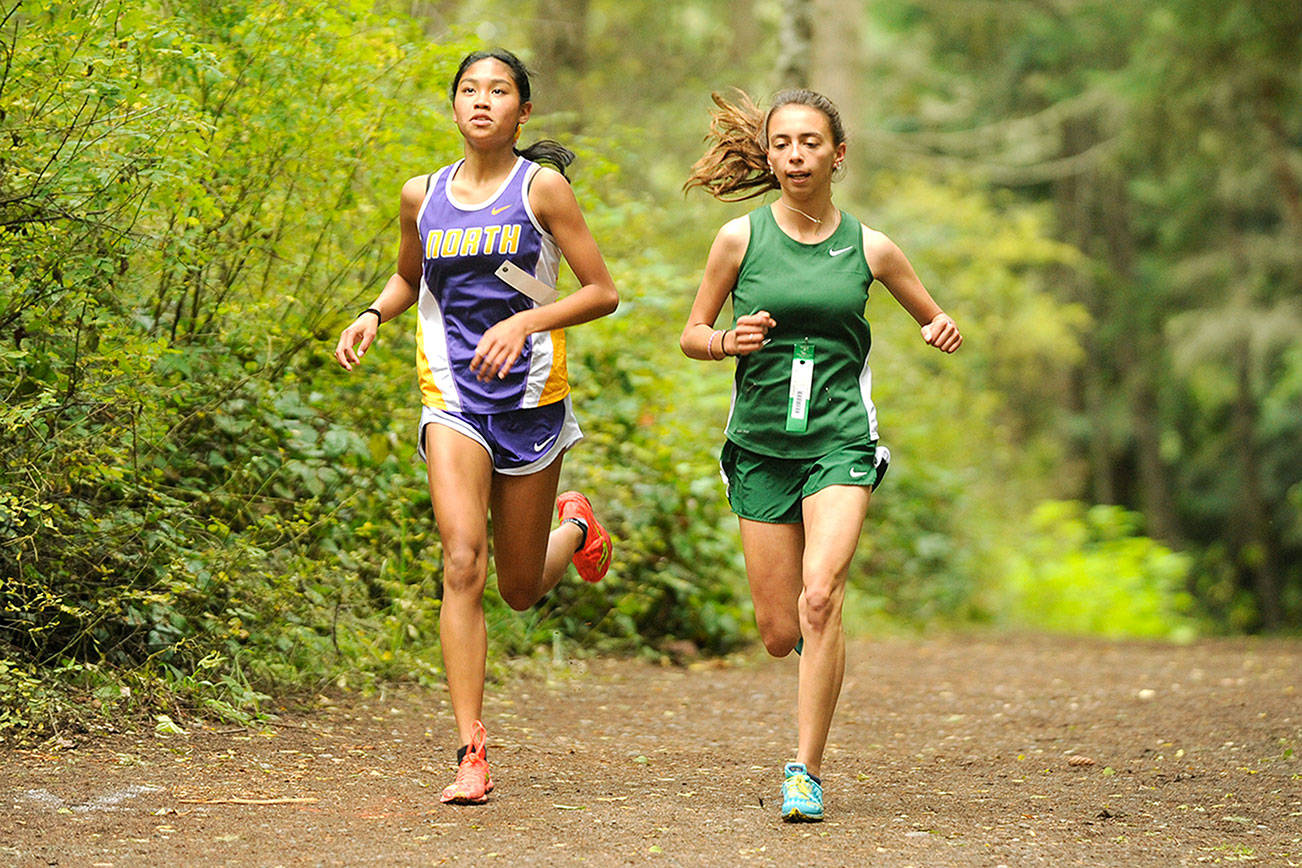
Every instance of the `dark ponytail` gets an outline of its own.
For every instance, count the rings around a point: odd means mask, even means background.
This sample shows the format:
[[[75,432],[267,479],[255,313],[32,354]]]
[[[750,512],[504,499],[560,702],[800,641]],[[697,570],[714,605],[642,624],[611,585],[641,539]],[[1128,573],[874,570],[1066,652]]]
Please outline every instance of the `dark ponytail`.
[[[565,170],[576,158],[576,154],[558,142],[548,139],[542,139],[523,149],[513,148],[514,153],[534,162],[550,165],[569,180]]]
[[[453,79],[449,96],[454,100],[462,77],[469,66],[481,60],[490,58],[498,60],[509,68],[522,103],[531,101],[531,90],[528,70],[514,53],[502,48],[474,51],[462,60]],[[513,147],[513,153],[526,159],[553,167],[569,180],[565,169],[575,161],[576,155],[566,147],[551,139],[542,139],[523,148]]]

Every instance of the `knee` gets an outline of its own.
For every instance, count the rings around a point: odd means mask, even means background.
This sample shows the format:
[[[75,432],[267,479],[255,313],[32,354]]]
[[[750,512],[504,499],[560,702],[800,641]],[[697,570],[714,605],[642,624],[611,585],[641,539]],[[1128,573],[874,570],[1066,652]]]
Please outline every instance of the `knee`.
[[[515,611],[522,612],[532,607],[540,599],[540,595],[529,589],[503,587],[499,579],[499,588],[500,596],[507,605]]]
[[[800,596],[801,621],[815,631],[822,631],[836,625],[840,619],[843,594],[839,589],[833,589],[826,586],[816,585],[807,587]]]
[[[800,637],[799,624],[788,619],[767,618],[757,620],[757,624],[763,644],[770,655],[779,658],[787,656],[794,648]]]
[[[448,593],[455,594],[474,593],[481,590],[486,578],[487,560],[485,547],[474,544],[445,543],[443,553],[443,580],[445,597]]]

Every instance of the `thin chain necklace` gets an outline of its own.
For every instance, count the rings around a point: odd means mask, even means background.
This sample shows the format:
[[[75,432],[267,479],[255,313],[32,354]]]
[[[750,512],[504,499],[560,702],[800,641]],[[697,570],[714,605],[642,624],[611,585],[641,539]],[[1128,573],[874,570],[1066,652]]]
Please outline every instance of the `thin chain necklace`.
[[[779,204],[791,211],[797,213],[816,224],[820,225],[824,222],[822,219],[814,217],[801,210],[787,204],[779,199]]]

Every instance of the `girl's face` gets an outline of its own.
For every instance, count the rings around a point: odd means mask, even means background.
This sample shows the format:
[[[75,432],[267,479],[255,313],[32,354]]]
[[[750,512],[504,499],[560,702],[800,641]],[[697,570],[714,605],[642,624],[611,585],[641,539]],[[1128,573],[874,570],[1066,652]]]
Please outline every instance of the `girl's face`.
[[[468,66],[457,85],[453,103],[454,116],[459,130],[466,139],[483,147],[513,143],[519,126],[528,120],[533,104],[522,102],[509,66],[494,58],[485,58]]]
[[[835,144],[829,120],[821,111],[809,106],[798,104],[787,104],[773,111],[768,120],[768,162],[784,192],[801,194],[830,187],[832,172],[846,154],[846,143]]]

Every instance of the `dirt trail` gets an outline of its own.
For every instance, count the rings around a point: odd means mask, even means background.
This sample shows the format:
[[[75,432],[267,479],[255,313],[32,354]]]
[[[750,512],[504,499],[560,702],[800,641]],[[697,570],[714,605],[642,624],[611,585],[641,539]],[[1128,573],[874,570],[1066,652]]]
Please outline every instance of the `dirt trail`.
[[[1204,642],[1187,647],[1023,637],[854,642],[824,771],[829,820],[819,825],[784,825],[776,817],[779,770],[793,748],[794,663],[753,656],[681,669],[610,660],[532,672],[491,689],[487,712],[496,793],[485,807],[439,807],[437,793],[450,777],[450,715],[442,692],[405,689],[367,700],[350,700],[255,731],[189,726],[187,734],[122,736],[5,754],[0,800],[0,864],[104,866],[171,865],[501,865],[1156,866],[1218,864],[1302,865],[1302,641]]]

